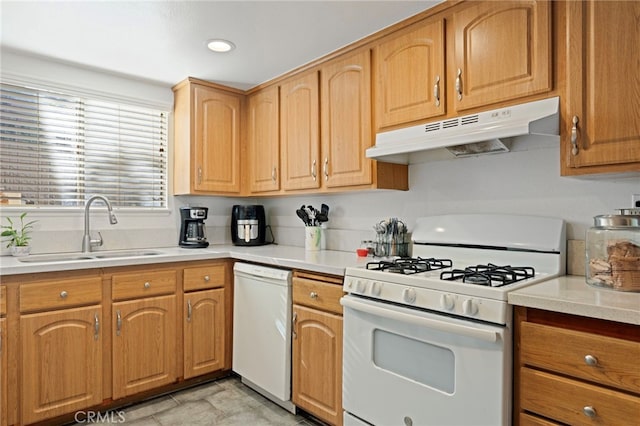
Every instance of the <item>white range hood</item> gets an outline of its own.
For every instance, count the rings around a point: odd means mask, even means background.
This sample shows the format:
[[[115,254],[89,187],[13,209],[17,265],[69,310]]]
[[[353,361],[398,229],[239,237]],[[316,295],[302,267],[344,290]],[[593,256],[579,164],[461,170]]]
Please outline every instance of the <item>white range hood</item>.
[[[366,157],[388,162],[408,164],[410,153],[440,148],[446,148],[456,156],[465,156],[508,151],[509,142],[500,139],[526,135],[542,135],[559,136],[559,97],[546,99],[460,117],[380,133],[376,134],[376,145],[366,150]]]

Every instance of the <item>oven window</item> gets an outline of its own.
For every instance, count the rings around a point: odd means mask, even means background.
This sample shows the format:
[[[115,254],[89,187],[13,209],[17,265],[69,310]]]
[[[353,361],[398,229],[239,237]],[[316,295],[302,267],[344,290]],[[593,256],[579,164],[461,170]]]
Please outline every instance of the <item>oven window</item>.
[[[373,361],[376,366],[385,370],[447,393],[453,395],[455,384],[455,357],[453,352],[449,349],[382,330],[376,329],[373,334]]]

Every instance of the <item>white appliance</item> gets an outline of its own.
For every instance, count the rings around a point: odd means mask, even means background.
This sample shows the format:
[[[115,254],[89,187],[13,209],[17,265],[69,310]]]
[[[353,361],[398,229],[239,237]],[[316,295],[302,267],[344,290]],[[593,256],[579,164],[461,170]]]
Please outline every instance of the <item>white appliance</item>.
[[[408,164],[410,153],[446,147],[455,157],[486,153],[505,152],[509,150],[507,138],[532,134],[559,137],[559,97],[551,98],[449,119],[378,133],[375,146],[366,150],[367,157],[394,163]]]
[[[244,263],[235,263],[234,268],[233,356],[232,369],[240,375],[243,383],[295,414],[295,406],[290,402],[291,388],[291,271]]]
[[[412,236],[414,259],[385,259],[367,264],[366,268],[347,268],[344,283],[345,296],[341,300],[344,310],[343,401],[345,425],[495,426],[511,424],[512,372],[512,307],[506,302],[509,291],[564,274],[565,254],[565,225],[561,219],[528,216],[478,215],[427,216],[418,220]]]

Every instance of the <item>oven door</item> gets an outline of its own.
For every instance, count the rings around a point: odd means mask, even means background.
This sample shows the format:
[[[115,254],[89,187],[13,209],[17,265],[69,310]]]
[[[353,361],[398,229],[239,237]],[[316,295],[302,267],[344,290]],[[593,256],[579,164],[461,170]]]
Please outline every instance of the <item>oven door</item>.
[[[509,425],[511,412],[511,332],[507,327],[478,323],[348,295],[341,299],[344,309],[343,405],[345,410],[345,425],[350,414],[373,425],[439,425],[491,425]]]

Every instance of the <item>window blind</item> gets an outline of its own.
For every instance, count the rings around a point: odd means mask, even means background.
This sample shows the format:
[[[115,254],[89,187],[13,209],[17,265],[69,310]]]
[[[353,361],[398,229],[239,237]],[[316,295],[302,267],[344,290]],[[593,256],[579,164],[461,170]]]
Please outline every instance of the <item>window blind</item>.
[[[44,206],[82,206],[91,195],[98,194],[108,197],[114,206],[122,208],[166,208],[167,201],[167,112],[109,102],[13,85],[1,84],[0,125],[0,192],[18,194],[22,204]]]

